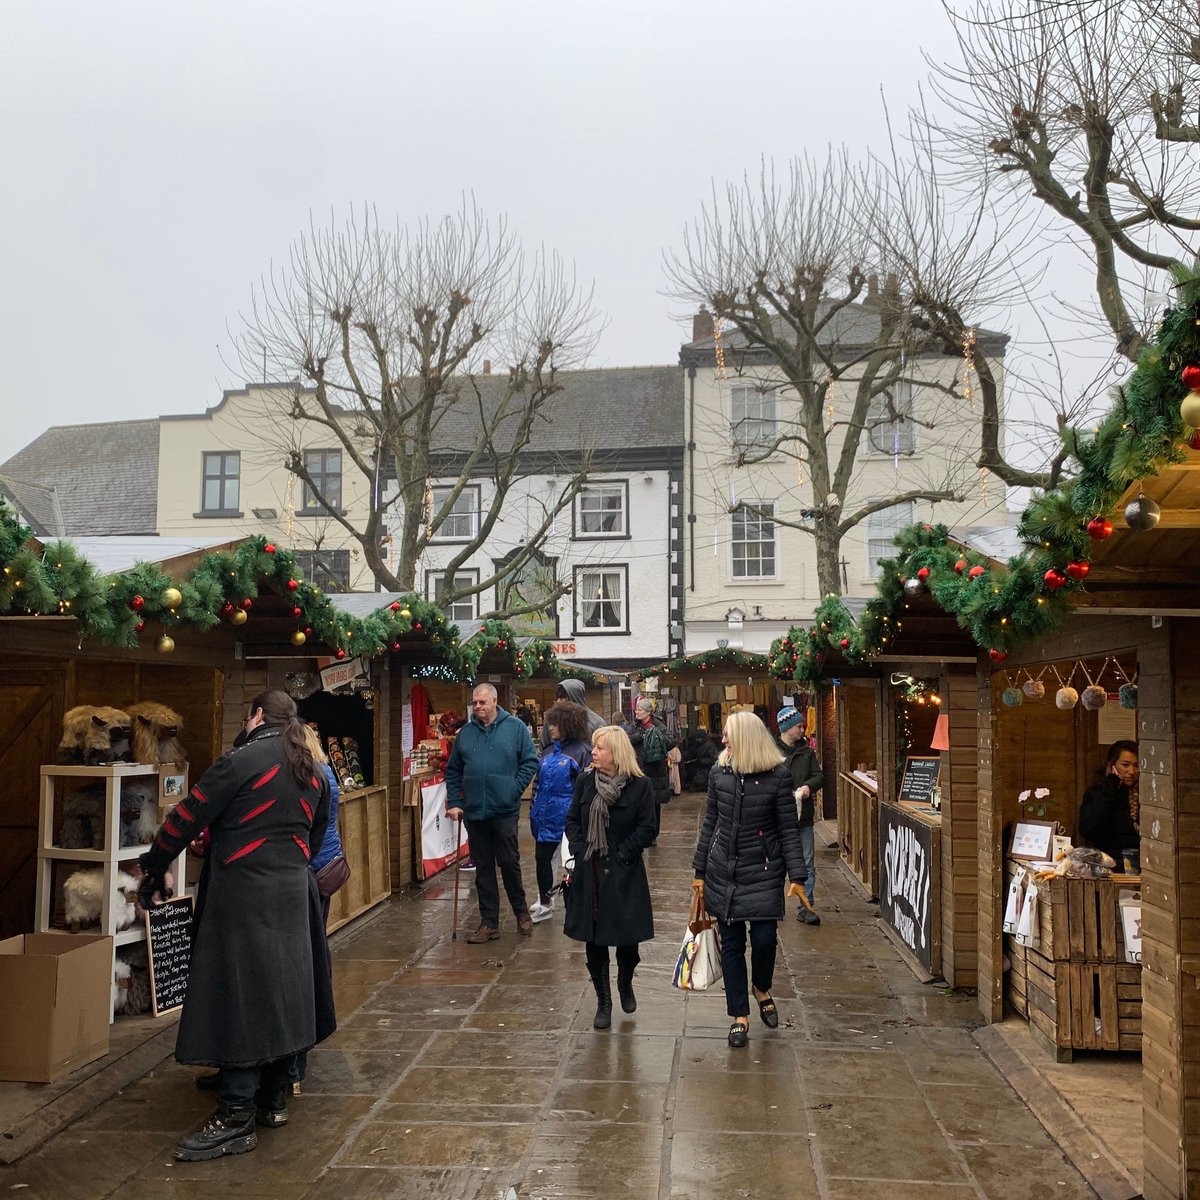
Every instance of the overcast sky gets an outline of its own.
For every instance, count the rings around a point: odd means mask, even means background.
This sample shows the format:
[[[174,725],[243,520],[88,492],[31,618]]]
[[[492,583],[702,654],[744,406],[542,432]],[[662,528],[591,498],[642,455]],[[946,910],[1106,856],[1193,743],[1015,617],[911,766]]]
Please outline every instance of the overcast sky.
[[[5,364],[0,462],[51,425],[204,410],[242,380],[232,364],[227,330],[247,304],[252,284],[309,221],[366,201],[403,220],[445,213],[471,191],[484,211],[505,214],[521,239],[555,248],[596,284],[596,303],[609,319],[594,365],[672,363],[689,330],[663,294],[661,257],[702,203],[712,181],[733,178],[760,161],[845,142],[855,153],[882,143],[880,88],[897,111],[915,100],[923,50],[951,56],[952,37],[939,0],[737,0],[608,0],[423,0],[122,3],[111,0],[8,0],[0,58],[4,180],[0,188],[0,338]]]

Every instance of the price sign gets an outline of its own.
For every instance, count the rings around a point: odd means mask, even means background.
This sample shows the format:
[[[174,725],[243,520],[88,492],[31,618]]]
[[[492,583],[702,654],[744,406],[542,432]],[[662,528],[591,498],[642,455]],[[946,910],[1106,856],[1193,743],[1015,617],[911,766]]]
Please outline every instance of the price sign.
[[[185,896],[164,902],[147,911],[145,917],[148,939],[152,1008],[155,1017],[174,1011],[182,1006],[186,994],[192,943],[193,897]]]
[[[900,788],[899,799],[905,801],[913,801],[929,804],[933,788],[939,780],[941,761],[940,757],[919,757],[911,756],[906,759]]]

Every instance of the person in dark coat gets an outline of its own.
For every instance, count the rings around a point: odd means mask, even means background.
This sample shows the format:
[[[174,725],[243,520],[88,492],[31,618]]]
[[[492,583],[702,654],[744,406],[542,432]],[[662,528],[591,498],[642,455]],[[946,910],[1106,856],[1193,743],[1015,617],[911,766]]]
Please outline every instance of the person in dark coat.
[[[179,852],[206,829],[211,833],[205,875],[194,921],[194,941],[175,1054],[179,1062],[220,1068],[219,1105],[213,1116],[176,1145],[176,1159],[198,1161],[255,1149],[255,1121],[274,1126],[286,1122],[287,1074],[295,1056],[328,1037],[336,1027],[328,954],[316,883],[308,863],[319,850],[328,825],[329,787],[308,748],[294,701],[284,692],[271,690],[254,698],[246,721],[247,741],[218,760],[168,815],[148,851],[138,861],[145,874],[140,889],[145,904],[164,891],[163,875]]]
[[[616,947],[618,992],[624,1013],[637,1011],[632,983],[635,969],[640,961],[639,944],[654,937],[652,905],[642,852],[654,841],[655,809],[652,787],[639,768],[627,734],[620,726],[605,726],[592,735],[592,766],[578,777],[565,824],[567,843],[575,864],[566,899],[565,934],[586,944],[586,961],[598,1000],[593,1026],[597,1029],[610,1028],[612,1004],[608,947]]]
[[[805,891],[807,902],[798,906],[797,919],[814,927],[822,922],[813,907],[815,885],[815,794],[823,787],[823,774],[814,752],[809,746],[804,736],[805,716],[800,709],[790,705],[780,709],[776,719],[780,747],[791,777],[794,797],[799,807],[799,823],[806,875]]]
[[[586,705],[586,686],[581,680],[569,678],[561,680],[556,689],[555,701],[566,701],[583,707],[587,712],[589,740],[594,732],[605,725],[604,718]],[[543,723],[538,742],[540,750],[545,750],[553,740],[549,728],[548,717]]]
[[[1140,835],[1131,807],[1132,794],[1139,780],[1139,751],[1136,741],[1120,740],[1112,744],[1107,754],[1104,775],[1101,781],[1086,790],[1083,797],[1078,822],[1079,833],[1089,844],[1112,857],[1118,868],[1122,869],[1122,850],[1140,847]]]
[[[725,747],[709,776],[707,809],[694,856],[694,889],[699,892],[709,913],[718,920],[728,1014],[734,1019],[728,1034],[729,1045],[739,1049],[748,1043],[749,999],[745,953],[748,925],[751,950],[751,978],[762,1021],[770,1028],[778,1027],[778,1014],[771,992],[777,947],[777,923],[785,916],[784,873],[792,880],[786,894],[800,896],[804,879],[804,860],[790,773],[766,726],[750,711],[730,715],[723,736]]]
[[[655,839],[661,827],[661,807],[671,800],[668,763],[668,752],[677,745],[677,740],[670,735],[665,723],[655,715],[653,701],[646,697],[639,697],[635,705],[633,722],[624,727],[636,754],[639,768],[650,781],[654,794],[656,807],[655,820]]]

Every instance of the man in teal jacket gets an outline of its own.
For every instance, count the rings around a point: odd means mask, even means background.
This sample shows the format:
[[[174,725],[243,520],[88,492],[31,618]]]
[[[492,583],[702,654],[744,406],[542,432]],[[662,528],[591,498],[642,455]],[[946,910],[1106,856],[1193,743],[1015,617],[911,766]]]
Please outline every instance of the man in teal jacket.
[[[458,734],[444,773],[447,787],[447,816],[454,820],[465,819],[471,857],[475,866],[475,879],[481,925],[465,939],[473,945],[499,938],[499,891],[496,873],[497,864],[521,935],[532,934],[532,922],[523,887],[518,842],[518,820],[521,796],[536,772],[539,763],[528,726],[498,707],[496,687],[486,682],[474,687],[471,718]]]

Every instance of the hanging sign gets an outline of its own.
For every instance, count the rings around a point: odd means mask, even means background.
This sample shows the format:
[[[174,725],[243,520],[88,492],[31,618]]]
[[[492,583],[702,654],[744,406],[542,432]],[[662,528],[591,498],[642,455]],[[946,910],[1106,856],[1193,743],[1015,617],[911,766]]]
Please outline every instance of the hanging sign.
[[[144,918],[148,936],[148,952],[152,1007],[155,1018],[182,1007],[186,993],[192,945],[193,896],[187,895],[166,901],[146,910]]]
[[[360,657],[355,657],[340,661],[336,661],[320,668],[322,687],[325,691],[333,691],[360,677],[367,675],[368,669],[365,660]]]

